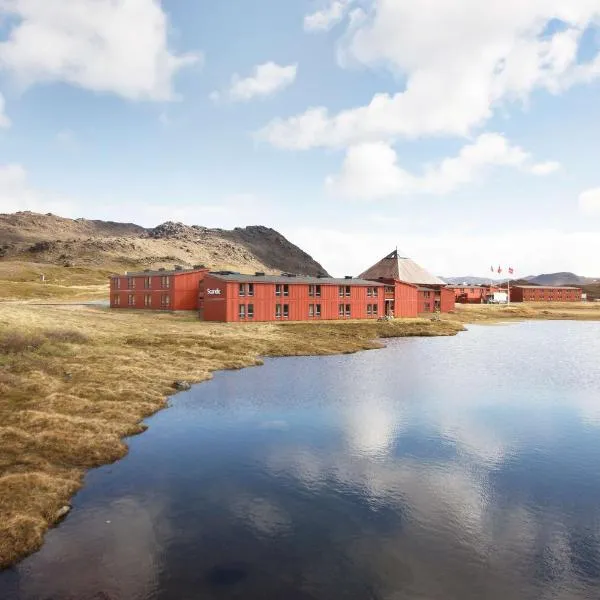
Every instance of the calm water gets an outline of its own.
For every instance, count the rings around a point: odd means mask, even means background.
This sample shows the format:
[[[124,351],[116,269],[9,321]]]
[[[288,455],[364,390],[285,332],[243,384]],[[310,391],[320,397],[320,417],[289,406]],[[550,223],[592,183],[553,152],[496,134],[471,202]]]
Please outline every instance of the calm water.
[[[236,599],[543,600],[600,599],[600,323],[538,322],[506,326],[474,328],[455,338],[392,340],[388,349],[349,356],[268,360],[264,367],[217,374],[215,379],[173,399],[172,408],[149,419],[150,431],[131,440],[130,456],[117,464],[91,472],[68,520],[48,534],[45,548],[10,571],[0,574],[0,598],[7,599]]]

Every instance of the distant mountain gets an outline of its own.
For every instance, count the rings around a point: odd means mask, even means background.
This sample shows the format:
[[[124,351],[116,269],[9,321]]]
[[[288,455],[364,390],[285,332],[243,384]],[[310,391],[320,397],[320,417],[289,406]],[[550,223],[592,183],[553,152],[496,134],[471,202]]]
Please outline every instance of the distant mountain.
[[[447,283],[453,285],[486,285],[491,283],[499,284],[507,280],[503,279],[486,278],[471,276],[464,276],[460,277],[439,277]]]
[[[544,274],[526,277],[526,278],[530,283],[538,285],[562,286],[569,285],[583,285],[600,282],[600,278],[592,278],[580,276],[570,272],[557,272],[559,273]]]
[[[583,277],[570,272],[561,272],[557,273],[544,274],[527,276],[518,280],[511,280],[511,283],[535,285],[558,286],[579,286],[600,283],[600,277],[596,278]],[[442,277],[443,280],[452,285],[477,285],[488,284],[492,282],[496,284],[501,284],[507,282],[506,278],[499,279],[478,277],[474,276],[463,276],[459,277]]]

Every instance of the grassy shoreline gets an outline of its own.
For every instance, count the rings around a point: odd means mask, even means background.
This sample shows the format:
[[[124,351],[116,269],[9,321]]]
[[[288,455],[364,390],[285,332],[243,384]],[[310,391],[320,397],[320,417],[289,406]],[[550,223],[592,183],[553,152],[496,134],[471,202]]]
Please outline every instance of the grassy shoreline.
[[[362,321],[272,324],[227,324],[199,322],[195,315],[166,314],[76,306],[58,306],[0,303],[0,446],[3,450],[0,456],[0,568],[8,567],[40,547],[46,530],[59,519],[59,512],[81,486],[86,469],[119,460],[128,452],[123,438],[144,431],[143,419],[164,407],[177,379],[196,383],[209,379],[215,370],[234,369],[261,364],[261,357],[350,353],[383,346],[377,339],[394,337],[456,335],[464,326],[456,321],[433,321],[429,319],[398,320],[391,322]]]

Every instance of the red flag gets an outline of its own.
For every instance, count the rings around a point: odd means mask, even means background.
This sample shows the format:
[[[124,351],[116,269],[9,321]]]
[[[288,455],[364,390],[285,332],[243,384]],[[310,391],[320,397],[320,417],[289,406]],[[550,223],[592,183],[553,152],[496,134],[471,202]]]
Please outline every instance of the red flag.
[[[499,274],[502,273],[502,270],[500,265],[497,270],[497,271]]]
[[[508,272],[510,272],[508,273],[512,275],[514,273],[514,269],[511,267],[509,267]]]

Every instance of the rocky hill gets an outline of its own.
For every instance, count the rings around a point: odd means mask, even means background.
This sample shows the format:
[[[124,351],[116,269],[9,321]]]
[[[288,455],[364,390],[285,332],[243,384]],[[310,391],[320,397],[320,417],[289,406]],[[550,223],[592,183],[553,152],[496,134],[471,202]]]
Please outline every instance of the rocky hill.
[[[327,274],[325,269],[310,256],[273,229],[257,226],[227,230],[185,225],[181,223],[167,222],[149,229],[133,224],[81,219],[69,219],[50,214],[45,215],[29,212],[20,212],[12,214],[0,214],[0,255],[5,262],[13,260],[73,267],[93,267],[118,271],[129,268],[172,268],[175,264],[187,267],[203,263],[211,268],[225,268],[248,272],[259,270],[272,273],[284,271],[307,275]]]
[[[535,276],[531,276],[526,278],[530,283],[538,285],[563,286],[579,286],[594,283],[600,281],[600,278],[592,278],[580,276],[570,272],[560,272],[558,273],[543,274]]]

